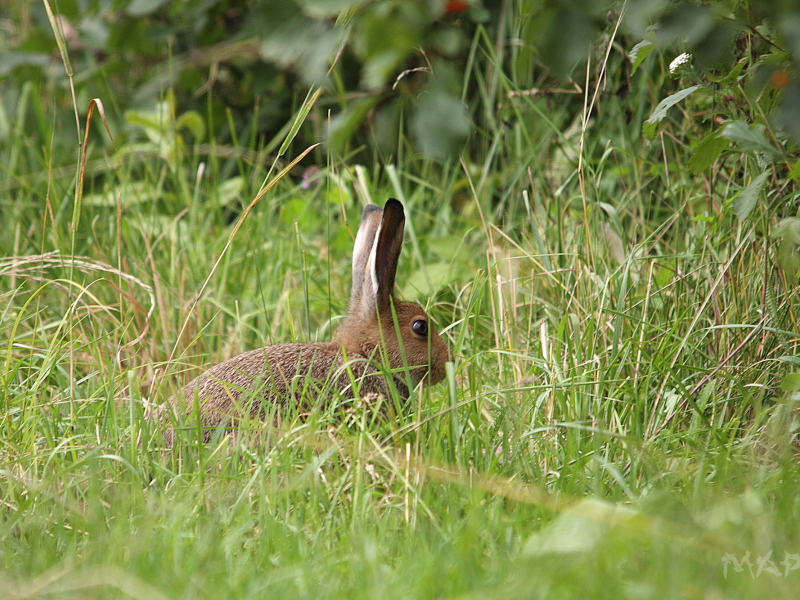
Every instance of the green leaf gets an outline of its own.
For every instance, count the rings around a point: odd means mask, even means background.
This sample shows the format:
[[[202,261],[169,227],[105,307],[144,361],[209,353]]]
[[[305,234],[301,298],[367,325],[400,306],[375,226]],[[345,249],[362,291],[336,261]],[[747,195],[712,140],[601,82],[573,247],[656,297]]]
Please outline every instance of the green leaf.
[[[768,141],[765,134],[766,127],[762,124],[755,124],[751,126],[744,122],[740,121],[735,121],[727,124],[721,131],[721,135],[725,138],[736,143],[743,152],[754,151],[759,151],[771,154],[775,154],[776,150]]]
[[[307,15],[313,18],[326,18],[335,17],[342,13],[351,9],[365,2],[365,0],[298,0],[298,4]]]
[[[282,144],[277,155],[282,156],[286,153],[305,119],[321,93],[321,87],[312,93],[310,89],[306,98],[299,110],[290,130]]]
[[[787,278],[792,284],[796,284],[798,280],[798,272],[800,272],[800,257],[797,252],[797,246],[785,239],[780,242],[776,255],[778,263]]]
[[[693,175],[696,175],[706,170],[729,145],[731,141],[720,136],[717,131],[705,137],[693,147],[695,154],[688,159],[688,164]]]
[[[18,66],[30,66],[45,67],[50,64],[52,59],[51,55],[44,53],[22,52],[14,52],[4,51],[0,53],[0,77],[5,76]]]
[[[800,219],[792,217],[784,219],[774,228],[770,235],[774,239],[779,239],[780,241],[777,252],[777,259],[779,265],[786,275],[793,283],[797,281],[797,275],[800,270],[800,256],[797,251],[800,240]]]
[[[749,216],[756,204],[756,202],[770,172],[765,171],[757,177],[739,194],[732,200],[733,208],[739,220],[743,221]]]
[[[126,207],[144,203],[162,198],[162,192],[157,187],[128,184],[123,184],[112,188],[106,192],[85,195],[82,201],[83,206],[108,207],[115,207],[119,198],[122,205]]]
[[[205,124],[201,116],[196,111],[187,111],[177,118],[175,125],[175,130],[179,131],[185,128],[191,132],[194,138],[195,143],[199,143],[203,140],[205,133]]]
[[[407,57],[410,52],[406,53],[393,50],[388,50],[371,57],[365,62],[362,75],[362,82],[365,87],[372,90],[378,90],[382,88],[398,67]]]
[[[640,65],[655,48],[655,46],[651,41],[643,40],[634,46],[628,57],[632,64],[632,70],[631,74],[634,74]]]
[[[431,239],[428,244],[428,249],[430,250],[440,258],[445,261],[452,261],[465,262],[469,260],[469,253],[465,251],[465,243],[462,236],[454,235],[444,235]]]
[[[742,70],[749,62],[751,60],[748,55],[737,62],[733,69],[727,74],[719,76],[715,76],[709,73],[705,76],[711,81],[723,85],[728,85],[734,82],[739,76]]]
[[[637,511],[625,506],[594,499],[585,499],[569,507],[549,524],[529,537],[523,545],[522,552],[524,556],[539,557],[549,555],[564,555],[578,553],[596,553],[613,528],[629,525],[638,515]]]
[[[470,121],[465,108],[460,99],[443,92],[432,92],[423,96],[419,103],[414,119],[414,130],[422,152],[436,159],[445,159],[459,150],[465,141],[471,130]]]
[[[789,172],[788,175],[794,179],[796,180],[800,180],[800,160],[798,160],[793,166]]]
[[[142,129],[147,136],[149,140],[156,144],[161,144],[168,145],[172,143],[170,139],[165,139],[165,133],[168,131],[169,125],[168,121],[169,109],[166,103],[161,103],[158,109],[153,111],[147,111],[129,110],[125,111],[124,115],[125,123]]]
[[[63,62],[66,74],[71,77],[72,75],[72,70],[71,65],[67,51],[66,44],[63,35],[63,29],[58,24],[50,6],[48,0],[44,0],[45,9]],[[80,139],[80,128],[78,128],[78,136]]]
[[[783,219],[772,231],[771,236],[774,239],[786,239],[795,244],[800,244],[800,219],[792,217]]]
[[[780,98],[777,106],[774,112],[774,117],[776,126],[781,129],[796,142],[800,143],[800,119],[797,118],[800,113],[800,78],[796,72],[789,79],[787,84],[781,89]],[[796,54],[794,57],[795,62],[800,56]],[[795,36],[800,39],[800,33]]]
[[[217,186],[217,192],[220,205],[224,206],[233,205],[242,198],[242,192],[244,188],[244,181],[242,177],[237,176],[222,182]]]
[[[419,294],[411,294],[407,297],[428,297],[435,294],[442,289],[461,280],[465,277],[469,277],[467,268],[445,262],[427,264],[424,269],[416,270],[403,286],[404,291],[415,290]]]
[[[688,96],[701,86],[695,85],[680,91],[664,99],[658,104],[648,120],[644,123],[643,130],[646,136],[650,138],[654,137],[656,124],[662,120],[666,115],[668,110],[673,106]]]
[[[136,16],[141,16],[149,14],[159,8],[167,2],[167,0],[132,0],[127,6],[126,11],[129,15]]]
[[[343,151],[346,144],[361,126],[369,113],[379,99],[378,95],[365,98],[350,102],[344,110],[331,119],[327,134],[327,141],[335,155]]]
[[[791,392],[795,391],[800,390],[800,373],[795,372],[787,374],[782,380],[780,387],[782,391],[787,392]]]
[[[599,33],[596,21],[583,11],[579,10],[569,2],[552,2],[551,8],[540,11],[539,22],[541,37],[538,44],[538,48],[549,68],[559,75],[566,75],[578,64],[584,63],[593,43]]]

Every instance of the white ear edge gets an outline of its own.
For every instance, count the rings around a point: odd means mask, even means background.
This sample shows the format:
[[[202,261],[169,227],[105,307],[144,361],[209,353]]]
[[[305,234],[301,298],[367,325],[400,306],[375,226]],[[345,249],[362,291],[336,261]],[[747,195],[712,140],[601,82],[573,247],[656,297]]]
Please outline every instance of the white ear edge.
[[[369,260],[368,267],[372,284],[373,298],[377,298],[379,288],[379,284],[376,266],[376,260],[377,248],[380,237],[380,228],[379,231],[375,236],[372,248],[369,255]]]
[[[364,228],[360,228],[356,237],[353,254],[352,264],[354,273],[358,266],[357,263],[358,258],[364,255],[366,248],[364,248],[367,242],[367,234]]]

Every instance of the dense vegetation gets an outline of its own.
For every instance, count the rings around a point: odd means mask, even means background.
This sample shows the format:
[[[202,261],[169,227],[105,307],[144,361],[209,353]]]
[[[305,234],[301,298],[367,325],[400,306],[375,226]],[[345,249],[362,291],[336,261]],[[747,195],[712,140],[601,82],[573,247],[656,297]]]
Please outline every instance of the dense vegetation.
[[[187,0],[0,0],[0,342],[0,589],[6,597],[208,597],[288,595],[295,597],[794,597],[800,573],[798,278],[800,147],[800,10],[790,3],[544,2],[414,2]],[[274,341],[327,339],[346,311],[352,241],[364,203],[401,198],[409,217],[398,282],[402,296],[424,303],[453,350],[456,360],[443,385],[418,390],[391,419],[356,402],[288,413],[260,447],[231,446],[220,432],[208,446],[189,428],[170,450],[144,414],[209,364]]]

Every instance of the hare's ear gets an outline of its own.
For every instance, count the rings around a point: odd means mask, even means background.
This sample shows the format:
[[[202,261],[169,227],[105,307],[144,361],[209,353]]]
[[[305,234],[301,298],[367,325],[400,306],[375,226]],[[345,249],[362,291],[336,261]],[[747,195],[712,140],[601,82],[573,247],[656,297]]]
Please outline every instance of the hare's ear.
[[[370,304],[382,311],[389,308],[390,300],[393,296],[395,277],[402,245],[405,219],[403,205],[397,200],[391,197],[385,204],[379,230],[375,239],[372,251],[369,257],[369,275],[372,283]]]
[[[372,297],[372,282],[369,274],[370,266],[370,259],[377,233],[380,227],[383,210],[376,205],[370,204],[365,207],[354,245],[352,269],[351,312],[361,308],[365,297]],[[374,304],[374,300],[370,300],[371,304]]]

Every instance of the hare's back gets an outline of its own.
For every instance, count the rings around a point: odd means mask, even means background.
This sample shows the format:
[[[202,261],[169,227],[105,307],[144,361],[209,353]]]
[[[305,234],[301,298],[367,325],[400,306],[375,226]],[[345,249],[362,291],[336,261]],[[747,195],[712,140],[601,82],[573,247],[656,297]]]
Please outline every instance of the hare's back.
[[[346,363],[339,347],[333,344],[290,343],[261,348],[243,353],[213,367],[186,385],[182,392],[170,399],[176,415],[182,414],[188,419],[196,406],[200,407],[202,425],[209,430],[205,435],[222,423],[235,424],[238,418],[248,413],[253,418],[260,418],[269,413],[272,406],[296,406],[299,402],[324,404],[336,393],[347,399],[376,393],[391,398],[390,387],[383,373],[370,364],[364,356],[348,356]],[[408,388],[395,378],[394,387],[403,398],[408,397]],[[171,427],[164,437],[170,445],[173,437]],[[358,394],[353,388],[354,380],[358,388]]]
[[[184,407],[190,411],[196,396],[204,412],[221,412],[229,415],[236,406],[241,410],[243,401],[256,400],[251,405],[252,412],[258,412],[260,399],[284,404],[293,387],[302,389],[301,385],[292,385],[292,381],[298,378],[304,379],[312,375],[317,379],[332,371],[341,363],[340,354],[325,344],[291,343],[264,347],[246,352],[214,366],[185,386],[182,395]]]

